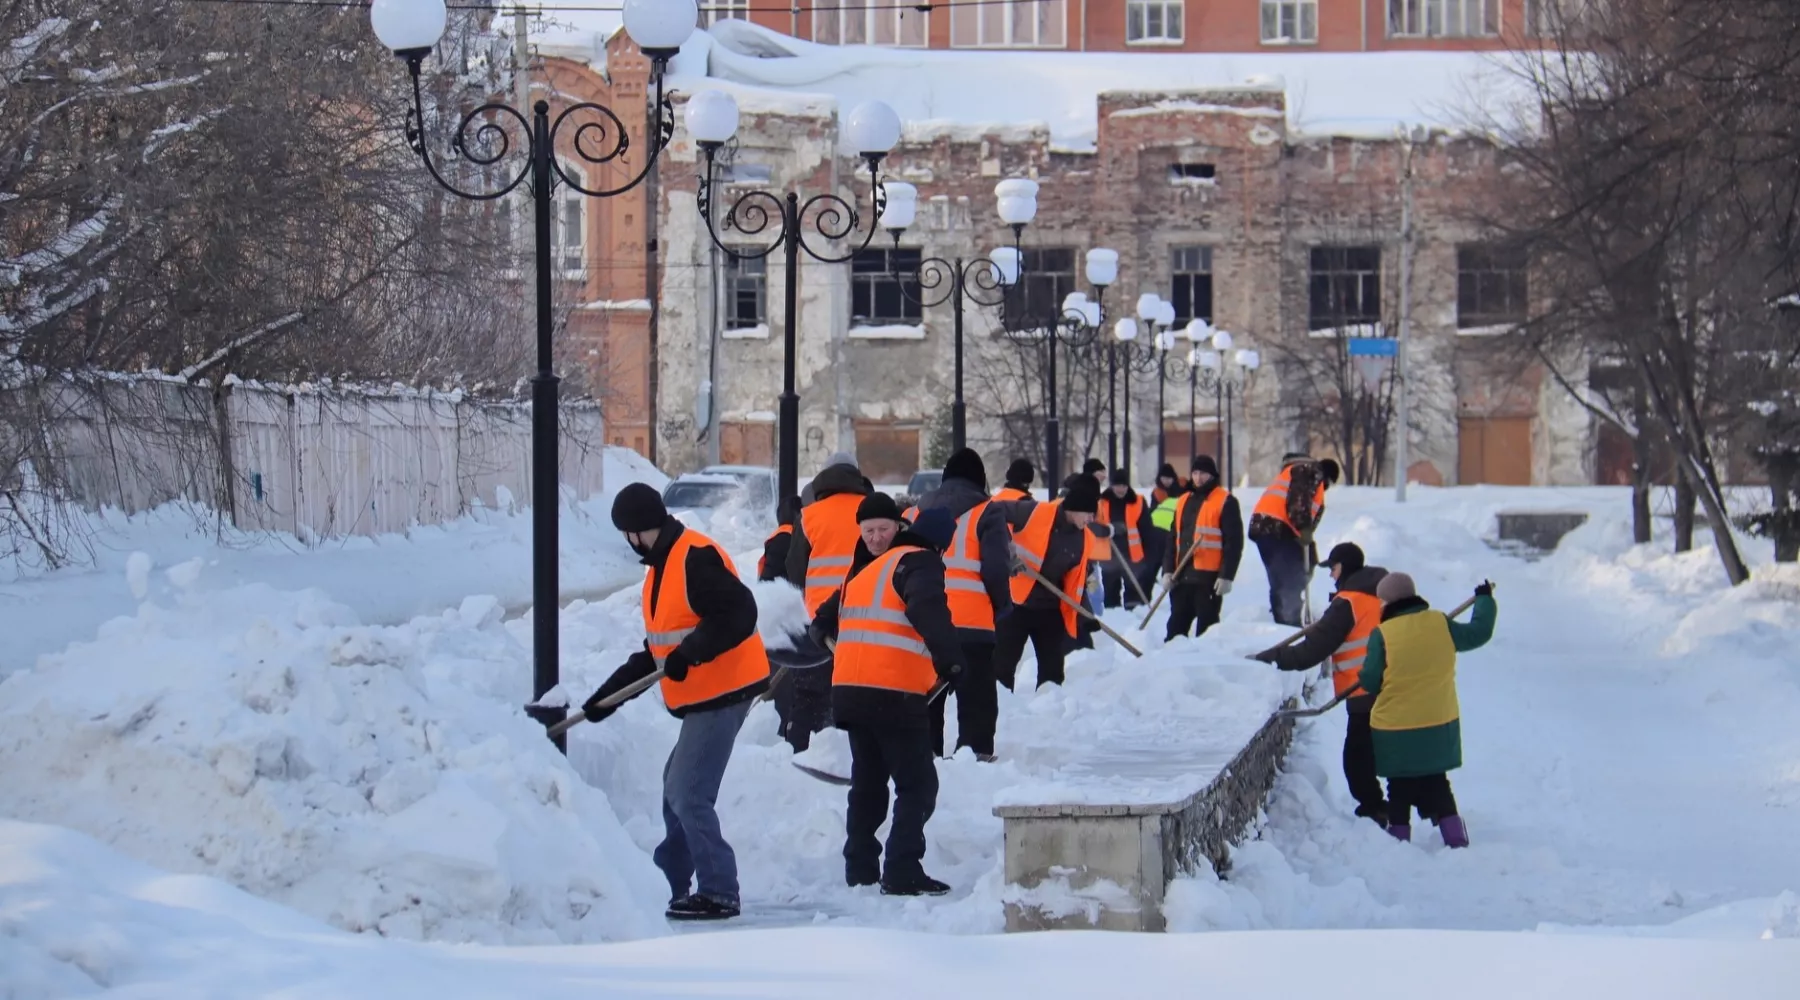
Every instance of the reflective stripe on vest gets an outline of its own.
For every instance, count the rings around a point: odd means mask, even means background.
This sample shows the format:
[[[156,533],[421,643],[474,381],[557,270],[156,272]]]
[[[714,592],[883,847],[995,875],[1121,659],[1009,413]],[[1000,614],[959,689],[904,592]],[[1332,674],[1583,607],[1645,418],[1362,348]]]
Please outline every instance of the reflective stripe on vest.
[[[1381,622],[1382,602],[1374,595],[1358,592],[1339,592],[1335,597],[1349,602],[1354,616],[1354,625],[1344,641],[1332,655],[1334,694],[1342,695],[1356,687],[1359,681],[1369,639]]]
[[[1142,513],[1140,505],[1144,502],[1140,497],[1134,505],[1123,499],[1105,497],[1100,502],[1106,506],[1104,521],[1110,526],[1114,526],[1114,540],[1118,536],[1114,505],[1130,505],[1124,514],[1124,522],[1127,543],[1126,554],[1131,562],[1141,562],[1146,557],[1138,522]],[[1111,559],[1110,551],[1105,558]]]
[[[915,505],[907,508],[902,514],[902,519],[910,524],[915,523],[920,512],[919,507]]]
[[[1057,519],[1060,515],[1060,500],[1040,504],[1033,510],[1024,528],[1015,533],[1015,550],[1023,563],[1040,572]],[[1088,548],[1085,544],[1080,559],[1060,581],[1052,581],[1072,598],[1079,599],[1089,568]],[[1011,591],[1014,603],[1023,603],[1037,583],[1033,578],[1021,573],[1011,577]],[[1073,608],[1059,601],[1067,635],[1077,635],[1077,615]],[[1084,532],[1090,540],[1099,540],[1089,532]]]
[[[793,530],[792,525],[780,525],[765,541],[765,549],[768,542],[783,535],[791,535]],[[763,577],[767,570],[766,562],[767,556],[765,551],[765,555],[759,556],[757,573],[759,578]]]
[[[832,679],[834,686],[865,686],[925,695],[935,686],[937,675],[926,643],[906,617],[904,602],[893,584],[894,573],[903,555],[924,550],[913,546],[899,546],[888,551],[857,573],[845,587],[841,601],[837,644],[835,648]]]
[[[689,602],[686,569],[687,554],[695,547],[713,548],[728,572],[737,575],[731,557],[702,534],[687,528],[670,548],[659,576],[654,569],[646,571],[642,602],[647,644],[658,668],[686,637],[692,634],[701,621]],[[693,664],[685,679],[678,682],[665,678],[659,683],[665,704],[671,710],[708,702],[760,682],[769,676],[769,664],[761,637],[754,631],[746,640],[712,660]]]
[[[801,512],[802,525],[809,547],[809,555],[805,574],[804,603],[810,617],[848,579],[860,533],[855,513],[863,498],[857,494],[835,494],[812,503]]]
[[[1217,572],[1223,569],[1223,534],[1221,526],[1222,514],[1229,491],[1222,487],[1216,487],[1207,494],[1194,519],[1194,532],[1183,537],[1179,536],[1180,527],[1186,522],[1186,507],[1198,495],[1194,493],[1184,494],[1178,504],[1176,521],[1178,535],[1177,540],[1184,552],[1189,546],[1193,546],[1192,565],[1195,570]]]
[[[953,623],[957,628],[992,632],[995,628],[994,609],[981,577],[981,562],[982,552],[978,535],[979,521],[989,505],[984,500],[958,518],[952,540],[945,554],[945,583],[947,602]]]

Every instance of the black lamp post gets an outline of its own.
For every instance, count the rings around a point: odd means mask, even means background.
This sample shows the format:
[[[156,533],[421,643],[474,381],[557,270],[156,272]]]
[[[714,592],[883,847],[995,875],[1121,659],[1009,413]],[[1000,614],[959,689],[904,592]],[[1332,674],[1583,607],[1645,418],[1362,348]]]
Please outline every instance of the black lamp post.
[[[377,37],[405,62],[412,83],[413,105],[406,122],[405,138],[434,180],[460,199],[495,201],[524,186],[530,193],[533,207],[536,279],[536,372],[532,378],[533,703],[526,711],[547,725],[565,718],[565,709],[534,704],[559,683],[558,609],[558,537],[559,489],[557,412],[559,380],[553,368],[553,327],[552,192],[561,185],[597,199],[616,196],[634,188],[646,178],[673,135],[674,112],[662,89],[665,69],[698,21],[695,0],[627,0],[623,8],[625,30],[651,60],[656,90],[657,129],[651,136],[642,168],[618,187],[593,189],[571,174],[556,160],[557,136],[568,126],[568,152],[593,165],[622,162],[632,145],[621,117],[607,106],[589,102],[572,104],[551,121],[549,103],[540,100],[527,112],[503,103],[486,103],[463,115],[450,145],[453,155],[480,169],[500,164],[513,152],[513,136],[504,123],[509,120],[524,137],[522,163],[498,184],[478,191],[462,187],[446,176],[428,149],[421,79],[422,63],[440,40],[447,20],[444,0],[372,0],[370,20]]]
[[[685,122],[703,152],[705,163],[697,193],[698,207],[713,245],[736,260],[766,258],[778,248],[784,250],[785,276],[783,390],[779,403],[778,495],[788,497],[798,493],[799,409],[796,380],[800,253],[826,264],[846,263],[869,246],[878,227],[873,220],[859,241],[853,236],[862,228],[862,216],[856,205],[829,191],[801,201],[798,193],[791,191],[783,198],[762,190],[749,191],[729,203],[721,227],[755,238],[778,225],[765,244],[737,250],[725,242],[712,215],[717,151],[737,133],[738,109],[734,99],[723,91],[709,90],[697,93],[686,103]],[[868,101],[854,108],[845,120],[845,135],[867,164],[870,178],[873,216],[881,216],[887,198],[878,167],[900,137],[901,124],[893,109],[881,101]],[[807,242],[807,226],[827,243],[849,238],[855,246],[845,254],[830,254]]]
[[[1168,327],[1173,324],[1175,316],[1174,306],[1153,293],[1143,293],[1137,301],[1137,318],[1126,317],[1119,320],[1114,329],[1116,343],[1109,345],[1109,362],[1114,351],[1122,353],[1125,370],[1123,410],[1122,414],[1123,434],[1122,468],[1129,480],[1131,475],[1133,456],[1130,410],[1132,375],[1161,371],[1159,351]],[[1158,465],[1162,463],[1161,413],[1159,409],[1159,442]],[[1161,380],[1159,377],[1159,403]]]
[[[1057,350],[1059,342],[1076,349],[1093,344],[1105,317],[1103,306],[1106,289],[1116,280],[1118,254],[1110,249],[1094,248],[1087,252],[1085,272],[1095,294],[1091,301],[1085,293],[1073,292],[1065,296],[1060,315],[1038,321],[1029,316],[1016,327],[1008,323],[1006,333],[1014,342],[1024,345],[1048,344],[1048,358],[1046,386],[1047,419],[1045,423],[1046,483],[1052,497],[1061,484],[1061,443],[1057,388]],[[1030,308],[1022,291],[1019,300],[1023,308]],[[1025,281],[1022,269],[1019,281]]]

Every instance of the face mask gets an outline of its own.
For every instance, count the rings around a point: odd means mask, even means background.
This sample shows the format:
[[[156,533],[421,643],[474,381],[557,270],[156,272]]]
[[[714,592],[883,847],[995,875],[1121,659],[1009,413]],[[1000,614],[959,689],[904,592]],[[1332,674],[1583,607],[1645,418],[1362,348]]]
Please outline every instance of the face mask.
[[[641,557],[647,558],[650,553],[650,547],[643,545],[637,540],[639,536],[632,536],[627,539],[629,547],[637,554]]]

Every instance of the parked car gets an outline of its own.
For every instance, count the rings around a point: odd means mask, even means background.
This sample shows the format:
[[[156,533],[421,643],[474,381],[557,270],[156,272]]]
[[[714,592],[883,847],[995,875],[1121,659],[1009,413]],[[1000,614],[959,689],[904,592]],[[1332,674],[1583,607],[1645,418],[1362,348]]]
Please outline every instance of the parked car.
[[[905,492],[910,496],[915,499],[939,487],[942,481],[942,470],[919,470],[914,473]]]
[[[684,513],[709,517],[719,509],[735,503],[741,505],[745,512],[758,521],[774,522],[776,516],[775,479],[764,470],[746,469],[741,475],[730,472],[706,471],[681,475],[670,482],[663,492],[664,505],[671,513],[680,518]]]
[[[700,470],[700,474],[728,476],[738,481],[751,491],[753,498],[760,504],[765,497],[772,508],[775,504],[778,479],[774,469],[761,466],[723,464],[707,466]]]

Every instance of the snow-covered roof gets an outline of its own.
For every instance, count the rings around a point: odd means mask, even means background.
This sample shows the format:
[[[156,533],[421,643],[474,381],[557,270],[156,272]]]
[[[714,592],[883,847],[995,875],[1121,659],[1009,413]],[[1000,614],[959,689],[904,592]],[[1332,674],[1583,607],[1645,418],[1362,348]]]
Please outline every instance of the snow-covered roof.
[[[845,108],[876,97],[893,105],[915,139],[942,130],[963,134],[1016,131],[1041,123],[1059,148],[1092,148],[1097,126],[1097,97],[1110,90],[1155,92],[1279,87],[1285,92],[1289,129],[1298,134],[1385,138],[1410,125],[1483,131],[1496,124],[1515,128],[1531,96],[1503,53],[1431,52],[1337,53],[1097,53],[988,50],[938,50],[822,45],[793,38],[741,20],[726,20],[695,34],[671,69],[681,89],[690,91],[725,81],[738,96],[753,90],[777,91],[804,103],[811,114],[825,98]],[[780,105],[772,96],[761,104],[772,111]]]

